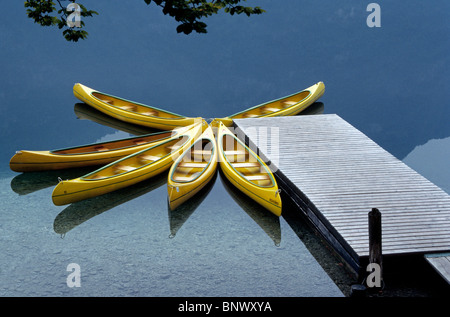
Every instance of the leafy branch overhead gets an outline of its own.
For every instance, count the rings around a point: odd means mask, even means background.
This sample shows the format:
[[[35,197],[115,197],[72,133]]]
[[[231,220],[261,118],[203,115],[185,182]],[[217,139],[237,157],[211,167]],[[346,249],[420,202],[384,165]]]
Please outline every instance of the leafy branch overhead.
[[[87,37],[88,33],[81,28],[85,25],[82,18],[91,17],[95,14],[98,15],[97,11],[89,10],[81,4],[78,4],[80,10],[76,13],[80,16],[79,28],[72,28],[67,25],[68,18],[72,12],[67,12],[67,6],[63,6],[60,0],[57,0],[58,6],[57,9],[55,1],[41,0],[27,0],[24,5],[27,9],[26,11],[29,18],[33,19],[35,23],[37,23],[42,26],[56,26],[60,29],[64,29],[63,34],[66,40],[76,42],[80,39],[84,39]],[[75,1],[71,1],[69,2],[75,3]]]
[[[266,12],[259,7],[248,7],[240,5],[244,0],[227,0],[223,1],[217,0],[143,0],[148,6],[152,3],[161,8],[163,13],[175,19],[179,24],[175,30],[179,33],[189,34],[194,31],[198,33],[207,33],[207,24],[201,21],[203,19],[218,13],[221,9],[226,13],[231,15],[238,14],[245,14],[249,16]],[[76,42],[80,39],[85,39],[88,34],[83,28],[85,27],[84,18],[99,14],[95,11],[89,10],[84,6],[74,0],[67,1],[61,0],[52,1],[50,0],[26,0],[25,4],[27,16],[42,26],[56,26],[60,29],[64,29],[63,35],[67,41],[72,41]],[[77,4],[77,11],[69,11],[67,3]],[[78,24],[74,27],[71,23],[76,15],[78,18]]]

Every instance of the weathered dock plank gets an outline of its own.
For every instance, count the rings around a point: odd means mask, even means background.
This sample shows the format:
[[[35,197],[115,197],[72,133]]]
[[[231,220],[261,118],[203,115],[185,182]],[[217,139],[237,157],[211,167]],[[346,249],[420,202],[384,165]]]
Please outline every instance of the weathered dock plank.
[[[368,212],[373,208],[378,208],[382,214],[383,242],[383,256],[450,251],[450,196],[445,192],[386,151],[365,135],[337,115],[319,115],[235,120],[235,129],[242,132],[240,136],[264,158],[275,172],[280,186],[296,203],[317,228],[337,250],[355,269],[359,269],[360,262],[368,256]]]
[[[426,260],[430,263],[435,270],[450,284],[450,253],[445,253],[441,254],[429,254],[425,255]]]

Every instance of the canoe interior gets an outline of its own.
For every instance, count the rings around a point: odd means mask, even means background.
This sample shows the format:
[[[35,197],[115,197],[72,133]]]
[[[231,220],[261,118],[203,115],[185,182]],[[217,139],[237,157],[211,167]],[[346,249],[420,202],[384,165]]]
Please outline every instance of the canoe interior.
[[[290,96],[273,101],[257,106],[231,116],[231,118],[235,119],[242,118],[253,118],[262,116],[280,111],[293,106],[306,99],[310,95],[310,91],[306,90]]]
[[[181,136],[179,137],[164,143],[139,152],[112,163],[83,177],[84,180],[97,180],[120,175],[145,167],[163,158],[164,158],[184,145],[190,138],[189,136]]]
[[[188,182],[192,182],[202,174],[209,165],[213,156],[214,152],[214,144],[212,140],[208,139],[200,139],[188,150],[183,154],[183,157],[174,170],[173,174],[171,175],[172,181],[182,183]]]
[[[93,96],[103,102],[120,109],[144,115],[153,117],[170,119],[177,118],[185,118],[182,116],[178,115],[165,111],[155,108],[147,106],[130,101],[105,94],[98,92],[92,92]]]
[[[55,150],[51,151],[52,154],[65,155],[96,153],[101,152],[115,150],[124,149],[129,147],[142,145],[164,140],[172,136],[172,131],[166,131],[168,132],[156,133],[139,137],[136,137],[119,140],[103,143],[93,144],[89,145],[70,148]]]
[[[249,151],[247,147],[240,142],[237,138],[226,133],[222,138],[222,151],[227,161],[229,162],[233,169],[248,181],[253,184],[262,187],[272,187],[274,184],[271,174],[267,169],[255,155]]]

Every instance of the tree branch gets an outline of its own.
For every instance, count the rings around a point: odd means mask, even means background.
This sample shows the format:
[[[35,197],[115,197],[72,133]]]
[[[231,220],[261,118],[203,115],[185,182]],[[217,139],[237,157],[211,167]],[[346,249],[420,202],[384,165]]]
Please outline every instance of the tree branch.
[[[175,30],[179,33],[189,34],[194,31],[198,33],[207,33],[207,24],[200,20],[216,14],[223,9],[225,13],[232,15],[245,13],[248,17],[255,14],[261,14],[265,11],[258,7],[246,7],[239,4],[247,0],[143,0],[148,6],[152,3],[161,8],[163,13],[170,16],[180,23]],[[52,26],[57,25],[59,29],[65,28],[62,35],[69,41],[76,41],[87,38],[88,33],[80,28],[86,26],[82,20],[79,30],[67,27],[67,21],[69,17],[66,10],[61,3],[61,0],[55,0],[58,2],[60,9],[56,10],[55,3],[51,0],[26,0],[24,5],[28,16],[41,26]],[[92,10],[88,10],[82,4],[78,4],[81,9],[80,16],[85,17],[91,17],[98,13]],[[74,4],[76,0],[69,0]],[[60,15],[58,17],[55,12]]]

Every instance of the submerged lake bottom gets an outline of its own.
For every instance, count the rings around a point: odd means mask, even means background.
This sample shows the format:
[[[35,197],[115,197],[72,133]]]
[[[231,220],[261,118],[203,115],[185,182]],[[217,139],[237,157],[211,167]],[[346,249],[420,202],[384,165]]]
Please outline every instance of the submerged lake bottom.
[[[282,193],[283,215],[278,218],[235,189],[218,170],[211,184],[185,204],[173,211],[169,210],[167,202],[167,172],[130,187],[66,206],[54,206],[51,200],[51,193],[59,178],[68,179],[84,175],[93,168],[18,174],[10,171],[0,172],[0,188],[3,199],[0,216],[0,246],[2,253],[0,260],[0,296],[41,297],[53,296],[70,297],[124,297],[128,296],[153,297],[342,297],[351,295],[351,285],[358,283],[345,264],[316,232],[290,200]],[[430,267],[420,267],[421,275],[413,275],[417,268],[395,260],[396,272],[385,275],[386,286],[382,293],[369,296],[440,296],[448,293],[448,289]],[[78,269],[77,286],[73,282],[74,265]]]
[[[167,205],[166,172],[149,180],[119,191],[65,206],[54,206],[50,195],[59,177],[64,179],[85,174],[84,170],[42,172],[18,174],[8,171],[1,173],[0,187],[3,199],[0,217],[1,279],[0,296],[104,296],[195,297],[199,296],[218,297],[226,296],[263,297],[340,297],[344,294],[318,263],[283,217],[278,218],[253,203],[229,185],[218,172],[213,183],[188,203],[174,211],[169,211]],[[70,285],[73,264],[79,268],[79,286]]]

